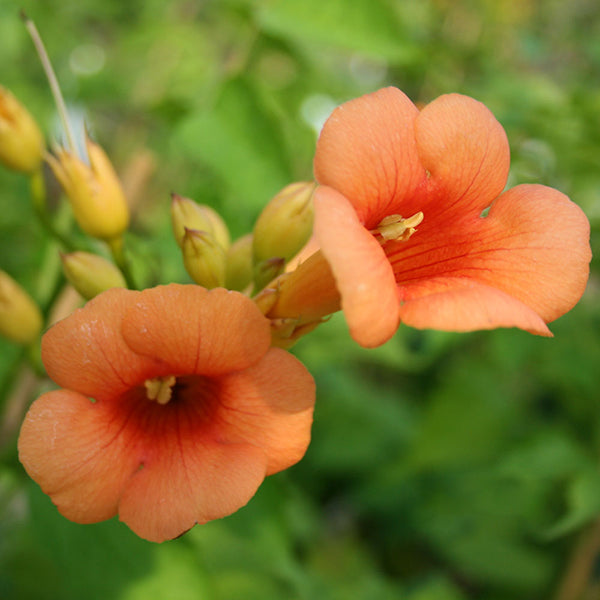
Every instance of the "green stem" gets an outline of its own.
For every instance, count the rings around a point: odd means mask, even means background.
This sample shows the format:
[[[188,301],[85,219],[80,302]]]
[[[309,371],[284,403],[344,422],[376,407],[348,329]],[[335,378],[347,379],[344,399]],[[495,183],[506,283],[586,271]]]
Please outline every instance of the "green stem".
[[[71,252],[76,249],[73,243],[61,232],[57,229],[49,215],[46,206],[46,191],[43,174],[41,169],[32,174],[30,181],[30,188],[34,209],[37,217],[40,223],[46,232],[62,246],[65,251]]]
[[[136,289],[136,287],[124,249],[123,236],[114,238],[107,241],[114,261],[121,271],[129,289]]]
[[[35,25],[26,15],[24,11],[21,11],[21,16],[36,48],[45,73],[47,77],[51,91],[53,95],[58,112],[61,119],[67,140],[67,143],[72,154],[77,156],[77,151],[74,136],[70,124],[66,107],[57,78],[40,35]]]
[[[42,362],[41,357],[40,341],[39,339],[26,347],[26,355],[29,363],[31,367],[35,373],[38,377],[42,378],[46,377],[46,373],[45,368]]]
[[[0,409],[5,405],[5,397],[8,397],[12,388],[14,381],[17,377],[20,365],[25,360],[27,351],[26,347],[21,346],[18,352],[11,361],[9,366],[0,383]]]

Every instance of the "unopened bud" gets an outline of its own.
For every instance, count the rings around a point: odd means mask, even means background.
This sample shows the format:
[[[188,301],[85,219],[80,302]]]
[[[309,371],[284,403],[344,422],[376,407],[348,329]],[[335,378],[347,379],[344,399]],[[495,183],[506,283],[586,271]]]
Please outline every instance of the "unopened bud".
[[[88,300],[108,289],[116,287],[127,288],[126,282],[122,273],[115,265],[99,255],[86,252],[80,251],[61,255],[64,273],[67,279],[79,294],[84,298]]]
[[[56,156],[46,155],[47,160],[70,202],[76,220],[82,230],[90,236],[105,240],[119,238],[129,225],[129,211],[121,184],[109,159],[100,146],[93,142],[86,136],[86,145],[89,161],[89,166],[73,154],[63,148],[55,149]]]
[[[43,158],[44,146],[44,139],[36,123],[30,114],[8,90],[0,86],[0,159],[8,168],[27,173],[34,173],[40,166]]]
[[[230,247],[227,253],[226,258],[227,262],[226,267],[226,282],[225,287],[232,290],[243,291],[251,284],[253,277],[252,248],[252,234],[247,234],[236,240]]]
[[[12,341],[26,345],[34,341],[40,333],[44,321],[37,305],[22,287],[4,271],[0,271],[0,334]]]
[[[225,223],[221,217],[215,210],[208,206],[199,204],[191,199],[180,196],[176,194],[172,194],[171,214],[174,237],[178,245],[182,246],[186,228],[193,230],[209,232],[225,251],[230,247],[230,237],[228,229]]]
[[[287,186],[271,199],[260,215],[254,227],[254,235],[253,250],[255,265],[271,258],[278,257],[288,261],[304,246],[311,236],[313,224],[313,207],[312,196],[316,185],[311,182],[298,182]]]
[[[186,228],[182,244],[182,249],[184,265],[191,278],[200,285],[208,289],[225,286],[226,259],[225,252],[221,246],[209,232],[193,230]]]

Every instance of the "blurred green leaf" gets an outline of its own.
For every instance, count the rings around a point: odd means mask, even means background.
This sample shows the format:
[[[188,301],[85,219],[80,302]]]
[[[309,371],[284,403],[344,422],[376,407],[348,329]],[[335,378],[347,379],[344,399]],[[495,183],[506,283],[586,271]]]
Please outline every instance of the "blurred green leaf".
[[[468,371],[456,368],[448,374],[439,390],[434,394],[424,412],[409,460],[416,468],[440,467],[481,461],[494,453],[501,445],[506,434],[506,426],[513,414],[514,406],[508,400],[499,386],[490,386],[490,374],[488,369],[471,365]]]
[[[441,577],[432,577],[425,582],[417,586],[415,590],[410,592],[405,600],[465,600],[466,596],[460,591],[458,587],[451,583],[448,579]]]
[[[152,549],[155,559],[153,567],[147,576],[143,576],[124,586],[123,592],[117,599],[122,600],[147,600],[151,598],[167,598],[171,600],[196,600],[200,598],[210,598],[210,589],[204,568],[187,543],[183,540],[174,540]]]
[[[210,111],[200,110],[182,123],[174,142],[184,154],[206,163],[218,174],[227,196],[226,208],[231,214],[238,205],[256,212],[278,191],[290,182],[291,174],[282,147],[282,143],[276,124],[249,83],[242,78],[229,82],[225,85],[214,109]]]
[[[300,2],[291,2],[284,0],[276,0],[271,2],[259,3],[258,17],[260,24],[268,30],[292,38],[298,38],[306,42],[327,45],[338,45],[376,57],[386,58],[399,63],[405,62],[414,55],[414,47],[407,38],[407,33],[401,31],[402,25],[397,19],[391,4],[383,0],[353,0],[349,2],[342,0],[328,0],[324,2],[317,0],[304,0]]]
[[[588,470],[585,472],[579,473],[569,485],[567,492],[567,502],[568,506],[567,513],[556,523],[543,533],[549,540],[571,533],[600,515],[600,472],[596,470]]]

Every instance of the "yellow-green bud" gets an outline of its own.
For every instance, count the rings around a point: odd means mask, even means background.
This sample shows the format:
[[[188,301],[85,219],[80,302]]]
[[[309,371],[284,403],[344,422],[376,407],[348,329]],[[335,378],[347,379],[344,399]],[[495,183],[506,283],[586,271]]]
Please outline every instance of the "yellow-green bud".
[[[313,207],[312,196],[316,185],[312,182],[298,182],[287,186],[271,199],[260,215],[254,227],[253,249],[254,263],[257,264],[272,258],[278,257],[288,261],[304,246],[311,236],[313,224]]]
[[[198,284],[208,289],[223,287],[225,283],[226,257],[224,250],[211,233],[186,228],[182,244],[182,249],[184,265],[191,278]]]
[[[43,319],[40,311],[37,305],[22,287],[4,271],[0,271],[0,334],[10,340],[24,345],[32,343],[37,337],[42,329]]]
[[[79,158],[63,148],[55,148],[56,157],[47,154],[46,159],[69,200],[77,223],[84,232],[93,237],[105,240],[118,239],[127,228],[129,223],[129,211],[122,187],[110,161],[101,147],[85,137],[89,162],[89,166]]]
[[[194,201],[176,194],[172,194],[171,214],[174,237],[179,246],[182,247],[184,237],[186,228],[199,231],[209,232],[225,251],[230,247],[230,235],[226,224],[217,212],[209,206],[198,204]]]
[[[127,288],[126,282],[122,273],[113,263],[98,255],[86,252],[79,251],[61,255],[64,273],[67,279],[79,294],[87,300],[108,289],[116,287]]]
[[[232,290],[243,291],[252,283],[253,276],[252,249],[252,234],[246,234],[235,241],[230,247],[227,253],[226,260],[226,272],[225,287]]]
[[[8,168],[31,174],[39,169],[42,161],[44,149],[44,139],[36,123],[30,114],[8,90],[0,85],[0,162],[4,163]]]

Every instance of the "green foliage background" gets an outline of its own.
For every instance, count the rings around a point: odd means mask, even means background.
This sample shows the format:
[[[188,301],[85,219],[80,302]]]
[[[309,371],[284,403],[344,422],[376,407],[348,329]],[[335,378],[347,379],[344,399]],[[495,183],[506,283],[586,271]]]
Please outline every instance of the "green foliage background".
[[[557,593],[567,573],[597,557],[600,540],[586,552],[585,540],[597,533],[600,514],[600,315],[598,263],[594,261],[588,291],[576,308],[551,326],[556,338],[540,339],[514,329],[461,335],[403,329],[383,348],[366,352],[350,342],[343,319],[336,317],[294,349],[317,379],[318,395],[312,443],[304,460],[287,472],[269,478],[246,508],[229,518],[198,527],[173,542],[156,545],[139,540],[117,521],[83,527],[66,521],[24,473],[16,459],[16,429],[9,429],[0,449],[0,598],[8,600],[95,599],[318,600],[535,600],[580,598]],[[511,183],[538,182],[560,188],[584,209],[592,223],[592,247],[599,248],[600,211],[600,6],[595,0],[222,0],[46,0],[0,1],[0,81],[28,107],[51,138],[57,130],[55,111],[42,71],[17,11],[23,7],[41,30],[69,104],[84,113],[87,124],[122,172],[147,174],[135,201],[135,219],[128,240],[143,284],[187,280],[168,220],[171,190],[209,204],[222,213],[236,236],[249,231],[263,204],[287,182],[309,178],[318,125],[336,104],[386,85],[396,85],[419,103],[456,90],[487,103],[508,132],[512,155]],[[57,269],[56,249],[35,221],[24,177],[0,170],[0,267],[14,276],[41,302],[48,296],[48,280]],[[23,354],[13,344],[0,340],[0,408],[5,423],[9,421]],[[592,568],[586,598],[600,598],[600,588]]]

